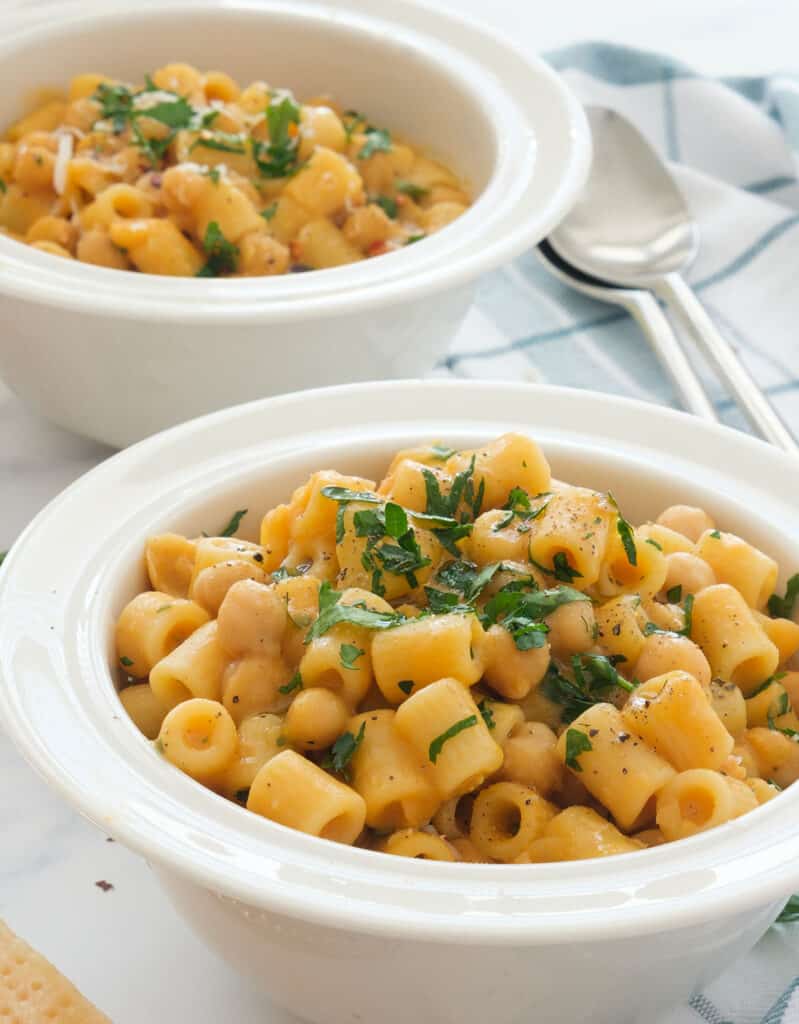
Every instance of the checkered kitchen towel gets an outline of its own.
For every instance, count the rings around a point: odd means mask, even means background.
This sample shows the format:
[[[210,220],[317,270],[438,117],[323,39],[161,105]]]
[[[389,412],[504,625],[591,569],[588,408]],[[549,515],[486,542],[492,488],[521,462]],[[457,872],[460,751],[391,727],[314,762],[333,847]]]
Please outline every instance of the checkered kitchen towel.
[[[702,229],[702,250],[689,276],[710,313],[799,436],[799,163],[799,77],[780,76],[769,79],[707,80],[666,57],[603,43],[576,46],[547,55],[584,101],[609,106],[628,116],[670,162]],[[472,378],[533,379],[540,376],[553,383],[589,388],[679,406],[668,379],[627,314],[571,291],[547,275],[532,252],[483,280],[475,309],[439,372]],[[752,953],[683,1009],[668,1015],[660,1024],[799,1024],[799,923],[776,925]],[[743,427],[743,417],[711,375],[702,374],[725,422]]]
[[[799,290],[795,287],[799,264],[799,77],[707,80],[669,58],[609,44],[582,44],[547,55],[584,101],[609,106],[628,116],[672,164],[680,185],[701,227],[702,246],[689,276],[704,304],[794,431],[799,435]],[[469,377],[533,379],[540,375],[549,382],[601,390],[680,407],[669,382],[633,321],[624,312],[581,296],[550,278],[531,252],[487,277],[480,288],[477,305],[440,372]],[[725,422],[744,428],[744,419],[712,374],[704,372],[700,359],[697,365]]]

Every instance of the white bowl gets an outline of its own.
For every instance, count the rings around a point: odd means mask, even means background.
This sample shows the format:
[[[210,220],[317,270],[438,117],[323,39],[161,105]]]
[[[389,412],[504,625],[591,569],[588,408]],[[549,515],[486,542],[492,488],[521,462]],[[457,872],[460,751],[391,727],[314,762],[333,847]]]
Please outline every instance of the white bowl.
[[[600,861],[513,867],[419,862],[331,844],[261,819],[204,789],[158,756],[122,711],[111,676],[113,620],[127,599],[142,585],[141,553],[145,536],[166,528],[195,533],[218,528],[235,508],[250,508],[243,531],[255,538],[261,513],[320,466],[379,476],[394,449],[424,438],[471,445],[508,429],[524,429],[542,443],[557,476],[615,492],[629,517],[642,520],[678,499],[706,506],[725,527],[750,537],[789,570],[799,565],[795,508],[783,481],[796,478],[797,459],[748,437],[668,410],[602,395],[526,385],[408,381],[342,387],[279,397],[214,414],[143,442],[108,461],[77,482],[41,513],[14,546],[0,575],[0,719],[25,756],[75,807],[152,862],[174,904],[205,940],[279,1003],[317,1024],[363,1021],[509,1024],[519,1021],[620,1023],[680,1002],[754,945],[776,916],[782,899],[799,886],[799,785],[739,820],[679,843]]]
[[[243,82],[265,77],[304,96],[325,91],[410,138],[457,169],[470,183],[477,200],[466,214],[432,238],[375,260],[320,272],[238,280],[179,279],[121,272],[60,259],[0,236],[0,372],[10,386],[45,415],[71,430],[120,446],[188,418],[235,403],[308,386],[423,374],[445,353],[472,301],[477,278],[538,242],[570,208],[584,180],[591,150],[582,109],[549,66],[458,18],[400,0],[338,0],[334,6],[294,0],[142,0],[131,13],[102,0],[60,1],[35,7],[0,40],[0,59],[12,88],[0,93],[0,124],[10,123],[30,89],[91,69],[138,81],[143,73],[175,58],[231,72]]]

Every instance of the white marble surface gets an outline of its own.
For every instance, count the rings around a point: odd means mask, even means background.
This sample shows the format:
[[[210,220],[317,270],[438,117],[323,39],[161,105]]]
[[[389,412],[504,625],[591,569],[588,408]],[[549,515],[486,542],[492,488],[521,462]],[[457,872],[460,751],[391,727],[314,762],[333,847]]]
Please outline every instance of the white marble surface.
[[[146,864],[75,815],[28,769],[5,738],[0,737],[0,915],[67,973],[118,1024],[168,1021],[210,1024],[229,1019],[244,1024],[283,1024],[289,1018],[265,1007],[263,999],[240,984],[234,973],[203,948],[169,908]],[[650,0],[644,5],[624,0],[565,0],[543,7],[526,0],[493,0],[493,4],[454,1],[449,5],[512,32],[517,40],[537,50],[597,37],[670,52],[710,73],[760,73],[795,67],[797,6],[788,0]],[[110,453],[105,448],[65,434],[31,414],[0,385],[0,550],[10,545],[29,519],[61,488]],[[114,888],[103,892],[95,882],[109,881]]]

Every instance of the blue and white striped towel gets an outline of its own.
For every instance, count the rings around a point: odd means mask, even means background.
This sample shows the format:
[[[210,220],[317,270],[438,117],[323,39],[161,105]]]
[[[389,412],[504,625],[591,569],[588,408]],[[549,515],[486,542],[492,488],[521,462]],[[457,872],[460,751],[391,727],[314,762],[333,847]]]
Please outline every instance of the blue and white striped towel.
[[[670,161],[702,230],[702,250],[689,276],[707,308],[795,432],[799,435],[799,200],[799,77],[708,80],[666,57],[601,43],[576,46],[547,55],[584,101],[610,106],[629,117]],[[574,293],[547,275],[532,252],[483,280],[475,307],[439,373],[459,376],[525,380],[541,377],[552,383],[590,388],[679,406],[668,380],[627,314]],[[799,923],[775,926],[752,953],[683,1009],[665,1016],[663,1024],[799,1024]],[[725,422],[743,428],[743,417],[711,375],[705,380]]]
[[[719,81],[702,78],[669,58],[608,44],[577,45],[548,55],[584,101],[610,106],[629,117],[670,161],[701,229],[702,247],[689,276],[707,308],[795,432],[799,431],[799,296],[795,281],[799,262],[799,77],[751,78]],[[533,379],[538,375],[552,383],[592,388],[679,406],[668,380],[627,313],[579,295],[550,278],[532,253],[485,278],[475,307],[440,372],[469,377]],[[744,419],[713,376],[702,374],[725,422],[744,428]]]

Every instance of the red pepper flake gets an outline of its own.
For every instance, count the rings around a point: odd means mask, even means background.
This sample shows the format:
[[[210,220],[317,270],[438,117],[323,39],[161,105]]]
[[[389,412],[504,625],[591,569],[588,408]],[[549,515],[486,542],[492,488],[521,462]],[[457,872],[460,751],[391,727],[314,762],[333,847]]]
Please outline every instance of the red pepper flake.
[[[373,243],[367,248],[367,255],[371,257],[384,254],[388,251],[388,247],[384,241],[380,240]]]
[[[100,888],[104,892],[112,891],[114,888],[113,884],[105,880],[99,880],[95,882],[96,887]]]

